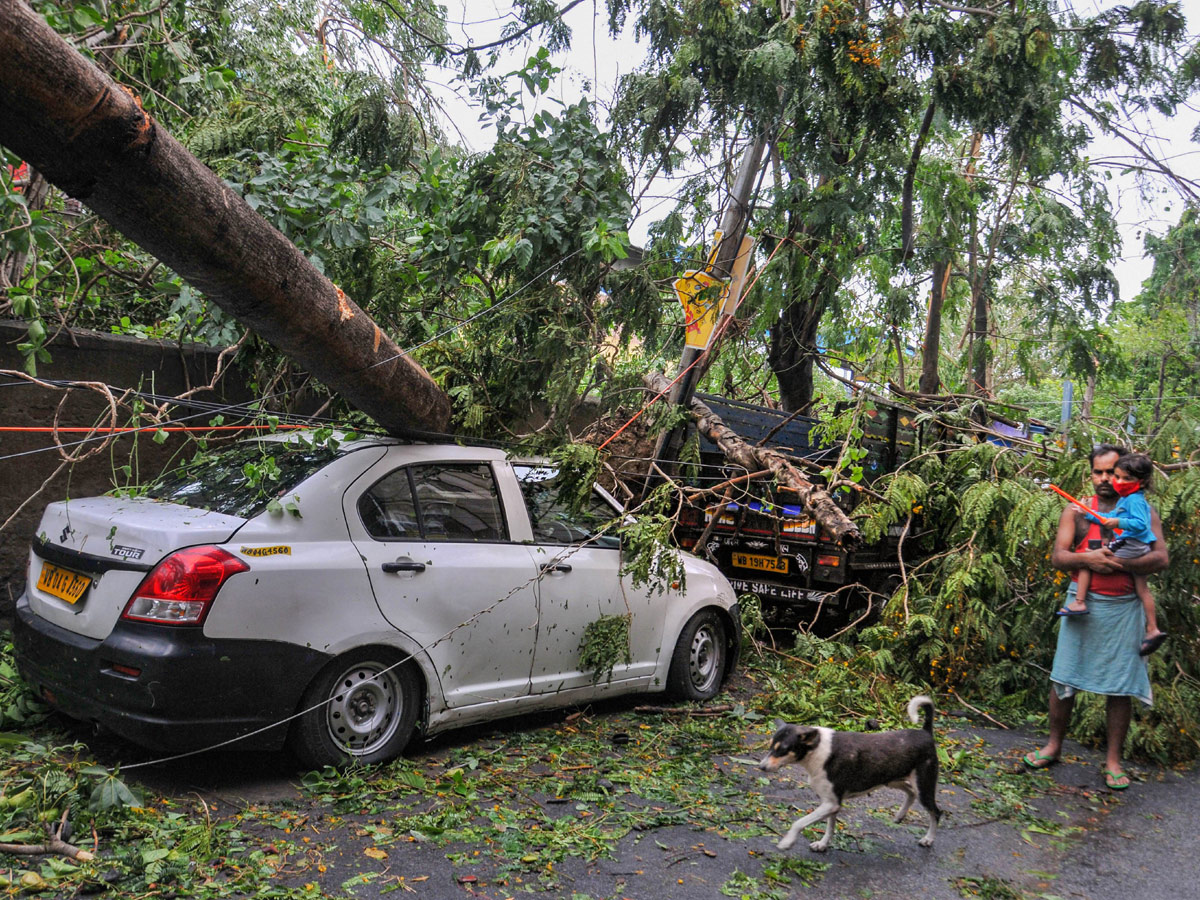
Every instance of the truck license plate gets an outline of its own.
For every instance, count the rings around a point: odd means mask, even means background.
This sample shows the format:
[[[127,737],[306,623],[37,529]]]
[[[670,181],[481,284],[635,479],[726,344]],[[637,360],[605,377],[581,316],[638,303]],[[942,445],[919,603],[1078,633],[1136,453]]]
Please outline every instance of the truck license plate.
[[[788,574],[788,562],[787,558],[742,553],[734,552],[732,556],[732,564],[737,567],[759,571],[783,574]]]
[[[38,582],[39,589],[72,604],[77,603],[91,583],[91,579],[87,576],[47,563],[43,563]]]

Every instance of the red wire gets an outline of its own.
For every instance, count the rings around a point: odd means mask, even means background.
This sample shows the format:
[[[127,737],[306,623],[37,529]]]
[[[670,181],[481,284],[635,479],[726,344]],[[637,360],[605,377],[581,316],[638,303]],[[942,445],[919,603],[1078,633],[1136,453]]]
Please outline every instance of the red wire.
[[[0,432],[51,433],[125,433],[141,431],[190,432],[201,432],[276,429],[277,430],[310,428],[312,426],[288,424],[273,425],[258,425],[196,426],[166,426],[159,428],[152,426],[128,427],[79,427],[29,426],[25,427],[7,426],[0,426]]]

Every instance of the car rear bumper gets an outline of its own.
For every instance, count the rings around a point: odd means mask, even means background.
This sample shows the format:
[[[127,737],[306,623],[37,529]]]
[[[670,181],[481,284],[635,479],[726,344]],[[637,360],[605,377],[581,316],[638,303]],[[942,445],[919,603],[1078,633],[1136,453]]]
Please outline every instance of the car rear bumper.
[[[96,723],[130,741],[152,749],[176,752],[199,749],[240,738],[229,749],[278,749],[288,734],[287,720],[295,711],[305,687],[330,656],[308,648],[284,642],[205,638],[201,629],[121,621],[103,642],[72,633],[35,615],[24,595],[17,602],[13,636],[17,665],[24,680],[49,704],[70,717]]]

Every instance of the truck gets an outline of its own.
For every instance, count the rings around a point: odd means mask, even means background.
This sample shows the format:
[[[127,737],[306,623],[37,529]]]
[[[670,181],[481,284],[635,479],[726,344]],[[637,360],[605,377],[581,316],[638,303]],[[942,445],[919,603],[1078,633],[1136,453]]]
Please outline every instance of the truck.
[[[713,561],[739,594],[756,594],[768,619],[791,623],[819,617],[826,624],[845,622],[868,609],[870,594],[889,592],[899,580],[899,546],[903,525],[894,525],[880,542],[849,548],[840,545],[821,529],[798,501],[772,489],[768,479],[739,479],[746,474],[727,465],[717,446],[699,435],[699,473],[688,480],[692,487],[718,489],[686,504],[677,521],[674,537],[681,547]],[[835,463],[840,449],[818,439],[817,419],[713,395],[696,395],[749,443],[769,447],[797,460],[820,483],[819,469]],[[916,410],[877,399],[863,406],[863,483],[869,485],[911,456],[920,436]],[[861,493],[837,491],[834,500],[849,514],[858,503]]]

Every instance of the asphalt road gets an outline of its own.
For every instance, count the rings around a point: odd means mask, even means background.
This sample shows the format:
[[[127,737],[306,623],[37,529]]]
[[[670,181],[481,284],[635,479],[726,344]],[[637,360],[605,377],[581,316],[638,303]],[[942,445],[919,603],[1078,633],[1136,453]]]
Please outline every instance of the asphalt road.
[[[958,900],[963,897],[1111,900],[1196,900],[1200,895],[1200,847],[1194,830],[1200,821],[1200,773],[1129,765],[1135,781],[1127,791],[1115,794],[1102,786],[1102,754],[1068,742],[1062,763],[1043,773],[1023,775],[1028,816],[996,804],[988,779],[1011,779],[1020,768],[1020,755],[1037,744],[1035,735],[984,727],[946,716],[939,721],[939,740],[973,754],[976,774],[941,784],[939,804],[946,814],[932,849],[916,845],[926,826],[918,806],[900,826],[889,821],[900,793],[884,789],[851,802],[832,846],[826,854],[811,853],[804,839],[786,853],[776,850],[772,836],[728,837],[718,821],[705,830],[673,823],[631,832],[618,841],[610,857],[563,859],[548,887],[503,874],[485,847],[464,842],[391,841],[383,858],[368,852],[378,841],[377,825],[403,830],[404,821],[377,821],[365,816],[331,816],[327,805],[298,787],[299,775],[283,756],[245,755],[200,758],[127,773],[129,779],[168,796],[202,798],[221,816],[252,808],[284,810],[322,835],[321,871],[310,865],[295,874],[297,882],[318,882],[325,896],[371,898],[384,896],[513,898],[530,889],[550,897],[670,900],[740,896],[753,900],[813,896],[824,898]],[[798,815],[813,808],[816,799],[795,767],[769,777],[745,763],[765,745],[764,734],[746,734],[746,754],[717,760],[764,802],[794,803]],[[409,757],[431,767],[464,755],[478,736],[458,733],[409,751]],[[577,814],[551,797],[532,795],[528,799],[563,816]],[[721,806],[732,822],[741,812],[736,796]],[[785,817],[776,829],[781,833],[791,822]],[[1031,818],[1055,827],[1030,826]],[[540,727],[537,722],[503,727]]]

